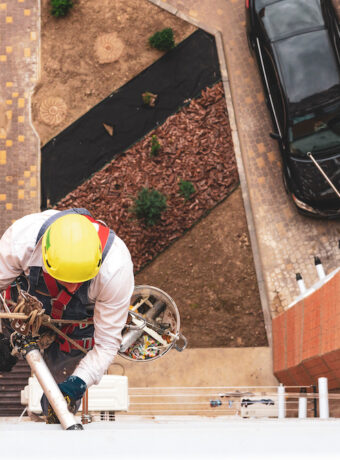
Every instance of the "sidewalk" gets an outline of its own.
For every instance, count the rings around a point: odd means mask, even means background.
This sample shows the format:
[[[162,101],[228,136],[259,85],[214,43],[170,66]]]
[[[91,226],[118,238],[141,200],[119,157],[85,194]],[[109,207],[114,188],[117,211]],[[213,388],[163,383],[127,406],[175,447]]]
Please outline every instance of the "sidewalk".
[[[244,0],[172,0],[165,1],[151,0],[165,8],[171,8],[175,14],[203,28],[216,29],[222,33],[232,104],[227,100],[229,114],[235,114],[234,138],[235,152],[239,164],[241,161],[245,172],[246,184],[241,184],[244,198],[250,198],[250,210],[246,208],[248,223],[251,232],[253,219],[255,226],[255,246],[252,240],[255,264],[259,268],[257,272],[259,287],[263,276],[265,289],[271,312],[274,316],[288,306],[299,293],[295,278],[297,272],[301,273],[308,288],[318,279],[314,265],[314,255],[319,256],[327,273],[336,268],[340,262],[340,251],[338,247],[340,232],[340,223],[313,220],[300,216],[285,192],[282,180],[281,161],[277,143],[268,136],[272,126],[269,113],[264,100],[264,96],[258,72],[254,61],[249,52],[246,39],[245,24]],[[340,0],[333,1],[340,13]]]
[[[284,191],[281,175],[281,162],[277,144],[267,135],[272,128],[259,77],[255,64],[248,51],[245,33],[244,0],[202,0],[198,2],[191,0],[151,0],[166,8],[202,27],[221,31],[228,71],[226,82],[231,91],[231,99],[227,101],[232,125],[235,117],[233,129],[235,150],[239,165],[244,168],[245,182],[242,187],[250,234],[254,236],[252,245],[260,290],[264,291],[273,316],[287,307],[299,293],[295,280],[295,273],[300,271],[308,288],[318,279],[313,263],[313,255],[319,255],[327,272],[336,268],[340,261],[338,242],[340,234],[340,222],[315,221],[298,215]],[[30,95],[38,78],[40,31],[40,2],[36,0],[12,0],[0,4],[0,209],[1,213],[0,234],[16,219],[28,213],[39,211],[40,149],[39,140],[31,124]],[[340,0],[334,1],[340,12]]]
[[[40,15],[39,0],[10,0],[0,4],[0,211],[1,215],[0,226],[0,236],[13,221],[26,214],[39,211],[40,167],[40,142],[31,124],[30,96],[38,77],[39,44],[40,40]]]

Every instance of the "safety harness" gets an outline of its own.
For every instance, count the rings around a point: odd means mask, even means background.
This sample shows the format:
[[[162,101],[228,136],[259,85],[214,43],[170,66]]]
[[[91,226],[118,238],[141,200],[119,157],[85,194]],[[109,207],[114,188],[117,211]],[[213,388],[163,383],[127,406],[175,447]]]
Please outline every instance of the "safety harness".
[[[29,276],[30,284],[30,294],[36,296],[43,304],[46,312],[54,319],[74,319],[85,320],[85,322],[74,323],[59,328],[63,333],[71,337],[74,341],[87,350],[93,348],[94,344],[93,333],[94,329],[93,324],[89,324],[89,318],[86,308],[89,304],[87,297],[87,293],[90,282],[78,283],[76,288],[73,293],[68,292],[66,288],[58,284],[56,280],[47,273],[43,271],[41,267],[30,267],[30,272]],[[100,222],[96,221],[86,209],[82,208],[74,208],[54,214],[43,225],[39,231],[36,242],[36,246],[45,232],[50,225],[58,219],[67,214],[79,214],[84,216],[92,222],[96,227],[101,244],[102,250],[102,264],[112,244],[115,236],[114,232]],[[76,348],[73,344],[59,337],[55,340],[57,340],[60,350],[67,353]]]

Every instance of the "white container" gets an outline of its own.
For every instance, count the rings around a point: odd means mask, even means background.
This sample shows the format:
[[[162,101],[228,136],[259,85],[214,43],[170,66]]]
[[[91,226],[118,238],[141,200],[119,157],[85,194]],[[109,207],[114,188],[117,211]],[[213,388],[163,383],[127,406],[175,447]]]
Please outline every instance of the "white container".
[[[128,379],[126,376],[104,375],[98,385],[92,385],[88,391],[88,408],[89,412],[108,411],[127,411],[129,406],[128,389]],[[21,392],[21,404],[27,406],[28,411],[37,414],[42,414],[40,403],[43,391],[35,376],[29,378],[27,386]],[[81,411],[82,404],[79,409]]]

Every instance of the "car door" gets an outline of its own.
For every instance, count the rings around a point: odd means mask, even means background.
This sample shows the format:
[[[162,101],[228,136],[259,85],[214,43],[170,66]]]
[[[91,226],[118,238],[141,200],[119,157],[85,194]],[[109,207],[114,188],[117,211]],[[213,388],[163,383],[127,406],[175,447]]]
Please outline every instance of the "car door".
[[[274,127],[274,133],[282,148],[284,149],[284,144],[283,139],[286,132],[286,110],[283,93],[276,68],[274,59],[270,49],[266,43],[261,43],[257,38],[257,49],[259,57],[259,65],[260,65],[263,83],[266,95],[266,102],[271,113]]]

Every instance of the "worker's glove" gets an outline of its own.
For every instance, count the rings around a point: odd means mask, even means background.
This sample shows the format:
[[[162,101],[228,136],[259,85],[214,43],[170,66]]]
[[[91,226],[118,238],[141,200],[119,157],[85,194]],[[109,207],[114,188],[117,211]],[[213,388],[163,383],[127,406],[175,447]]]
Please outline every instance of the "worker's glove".
[[[1,332],[0,334],[0,372],[10,372],[15,364],[16,364],[18,360],[19,359],[11,354],[12,348],[9,339],[5,338],[3,334]]]
[[[76,376],[72,375],[71,375],[63,382],[59,384],[58,385],[63,394],[68,396],[72,399],[74,400],[78,400],[82,398],[87,388],[86,383],[80,378]]]
[[[63,394],[68,406],[68,410],[75,415],[80,405],[80,401],[86,390],[86,384],[83,380],[76,376],[70,376],[63,382],[58,385],[60,389]],[[44,415],[46,415],[46,422],[49,424],[55,424],[60,423],[52,407],[48,401],[48,400],[44,393],[41,399],[41,405]]]

